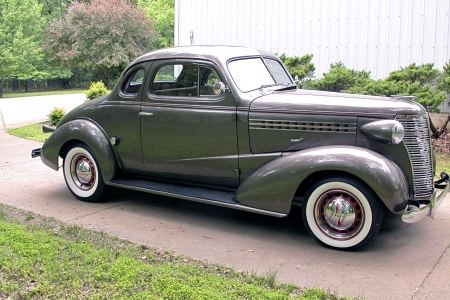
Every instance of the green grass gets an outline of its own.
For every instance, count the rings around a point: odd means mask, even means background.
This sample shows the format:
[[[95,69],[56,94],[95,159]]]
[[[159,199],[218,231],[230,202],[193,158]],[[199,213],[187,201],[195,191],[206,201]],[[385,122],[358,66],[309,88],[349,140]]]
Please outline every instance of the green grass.
[[[435,153],[436,157],[436,175],[439,176],[440,172],[445,172],[449,174],[450,174],[450,154],[449,154],[437,152]]]
[[[83,229],[77,226],[60,223],[51,218],[47,218],[0,204],[0,299],[170,299],[347,299],[319,289],[301,289],[293,285],[277,283],[275,279],[276,273],[272,272],[264,276],[238,272],[225,266],[209,264],[194,260],[165,251],[151,249],[144,245],[138,245],[108,235],[104,233]]]
[[[47,138],[52,134],[50,133],[43,133],[42,130],[42,123],[37,123],[39,124],[34,124],[26,126],[13,129],[7,129],[6,131],[10,134],[14,136],[31,140],[39,141],[40,142],[44,142],[46,138]]]
[[[80,89],[70,89],[68,90],[47,91],[37,92],[11,92],[5,93],[3,94],[3,98],[12,98],[25,97],[42,96],[57,95],[78,94],[84,94],[84,90]]]

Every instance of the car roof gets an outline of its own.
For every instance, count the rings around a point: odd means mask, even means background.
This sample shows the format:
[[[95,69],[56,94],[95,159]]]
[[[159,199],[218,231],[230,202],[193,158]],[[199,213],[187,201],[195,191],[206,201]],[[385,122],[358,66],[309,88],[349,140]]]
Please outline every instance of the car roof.
[[[199,46],[183,46],[160,49],[143,55],[139,57],[130,64],[130,66],[140,62],[157,59],[174,58],[183,58],[206,59],[225,65],[228,60],[232,58],[238,57],[261,56],[265,56],[276,57],[271,52],[248,47],[238,46]]]

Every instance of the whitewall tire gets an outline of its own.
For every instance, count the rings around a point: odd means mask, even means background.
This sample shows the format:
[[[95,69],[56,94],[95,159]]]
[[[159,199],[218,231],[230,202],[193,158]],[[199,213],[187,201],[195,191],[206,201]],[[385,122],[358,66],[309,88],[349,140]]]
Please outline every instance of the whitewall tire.
[[[352,250],[359,248],[373,239],[378,232],[381,226],[383,217],[383,206],[381,201],[375,193],[364,183],[356,179],[348,177],[334,177],[322,179],[314,183],[308,191],[306,195],[302,210],[303,220],[308,231],[317,241],[326,246],[339,249]]]
[[[108,193],[111,188],[105,185],[102,176],[101,171],[92,151],[85,144],[78,144],[70,148],[65,157],[63,163],[63,171],[65,180],[68,187],[72,194],[79,200],[90,202],[100,202]]]

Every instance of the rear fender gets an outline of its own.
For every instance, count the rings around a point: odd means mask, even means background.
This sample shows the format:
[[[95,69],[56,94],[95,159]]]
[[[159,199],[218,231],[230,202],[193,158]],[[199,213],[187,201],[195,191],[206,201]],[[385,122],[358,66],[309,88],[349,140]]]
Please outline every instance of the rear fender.
[[[119,168],[117,162],[116,156],[107,136],[99,126],[90,120],[82,119],[77,119],[64,124],[62,126],[57,128],[44,144],[42,148],[41,159],[44,164],[55,170],[59,170],[58,158],[64,146],[72,142],[81,142],[87,145],[94,153],[100,167],[104,181],[107,182],[114,178]]]
[[[334,146],[332,147],[319,147],[301,151],[273,160],[256,171],[245,180],[237,190],[236,197],[241,204],[261,209],[282,213],[289,213],[293,198],[300,184],[311,175],[318,172],[344,172],[352,175],[364,181],[379,197],[391,212],[401,213],[406,209],[408,185],[407,179],[401,169],[391,160],[373,151],[352,146]]]

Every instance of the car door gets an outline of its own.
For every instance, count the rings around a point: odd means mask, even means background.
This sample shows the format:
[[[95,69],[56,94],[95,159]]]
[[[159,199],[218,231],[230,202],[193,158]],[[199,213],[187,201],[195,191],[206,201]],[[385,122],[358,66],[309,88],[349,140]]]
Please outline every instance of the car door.
[[[147,95],[143,100],[140,115],[142,148],[146,174],[151,177],[168,180],[215,186],[229,187],[233,188],[238,186],[239,182],[237,137],[236,132],[236,102],[232,94],[227,90],[223,88],[226,83],[214,65],[198,61],[164,61],[153,62],[151,73],[152,77]]]
[[[131,173],[142,173],[144,170],[140,137],[140,124],[139,115],[141,104],[142,95],[145,94],[144,87],[146,77],[152,62],[146,61],[137,64],[126,70],[114,90],[108,96],[106,101],[95,110],[85,110],[85,117],[94,119],[99,125],[109,136],[118,138],[121,141],[115,145],[115,150],[120,164],[123,171]]]

